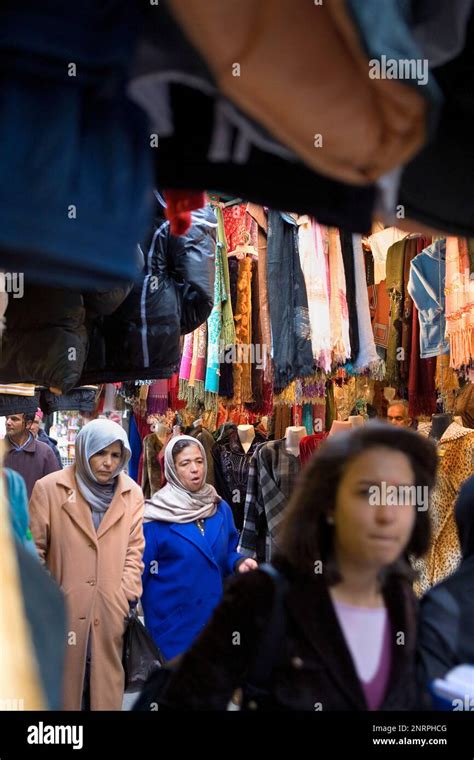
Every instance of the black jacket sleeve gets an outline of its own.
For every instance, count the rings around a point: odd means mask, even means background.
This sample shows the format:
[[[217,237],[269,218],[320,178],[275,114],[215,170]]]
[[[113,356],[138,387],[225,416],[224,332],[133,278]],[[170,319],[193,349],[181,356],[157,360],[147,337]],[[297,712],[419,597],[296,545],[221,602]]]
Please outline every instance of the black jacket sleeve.
[[[460,663],[456,654],[459,624],[459,611],[457,602],[447,589],[439,587],[427,593],[421,602],[420,609],[418,644],[418,672],[420,688],[425,691],[434,679],[444,677],[448,671]]]
[[[194,330],[206,321],[210,314],[213,304],[215,269],[215,253],[217,234],[217,219],[210,205],[206,207],[192,212],[192,225],[186,233],[178,238],[170,234],[168,242],[168,260],[172,269],[172,275],[178,289],[182,306],[181,315],[181,334],[186,334]]]

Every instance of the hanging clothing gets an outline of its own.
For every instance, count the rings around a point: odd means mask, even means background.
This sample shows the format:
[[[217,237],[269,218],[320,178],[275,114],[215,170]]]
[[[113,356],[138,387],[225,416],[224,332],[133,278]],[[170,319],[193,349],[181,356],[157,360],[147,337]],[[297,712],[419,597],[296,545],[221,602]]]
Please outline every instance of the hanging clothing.
[[[415,419],[421,415],[431,415],[435,413],[437,408],[436,357],[420,358],[420,324],[418,310],[413,303],[412,314],[412,327],[408,387],[409,416]]]
[[[300,457],[301,465],[303,466],[309,462],[314,452],[317,451],[321,444],[327,437],[328,433],[326,432],[319,433],[311,434],[302,438],[300,442]]]
[[[182,28],[203,57],[223,93],[296,154],[300,160],[313,169],[354,184],[364,184],[376,179],[415,155],[424,143],[428,105],[440,92],[431,80],[421,82],[412,77],[409,82],[367,75],[372,59],[378,59],[388,48],[396,59],[419,59],[422,53],[413,40],[401,9],[394,1],[389,4],[381,24],[375,8],[367,15],[354,3],[323,4],[317,8],[317,14],[308,6],[275,5],[269,0],[261,2],[260,11],[265,22],[257,25],[252,6],[240,9],[238,25],[230,23],[228,16],[219,14],[219,0],[206,3],[205,12],[197,0],[171,0],[171,7]],[[245,82],[234,74],[228,60],[239,60],[246,73]],[[332,135],[324,147],[307,138],[317,129],[323,137]],[[329,58],[332,63],[330,77],[322,77],[314,82],[313,71],[324,71]],[[286,62],[283,71],[279,65],[283,56]]]
[[[162,476],[162,470],[159,455],[164,445],[156,433],[152,433],[143,439],[143,448],[144,452],[143,459],[143,469],[141,483],[143,494],[145,499],[151,498],[152,495],[161,488]]]
[[[252,401],[251,372],[251,356],[250,349],[252,342],[252,259],[247,256],[239,262],[239,271],[237,287],[237,302],[234,317],[236,325],[236,341],[237,359],[233,364],[233,375],[234,395],[232,403],[238,406],[243,403]]]
[[[227,296],[224,291],[223,265],[222,258],[222,244],[218,243],[216,247],[215,262],[214,297],[212,310],[207,322],[208,328],[207,361],[205,383],[205,391],[211,393],[217,394],[219,386],[219,363],[220,341],[222,326],[222,305],[223,301]]]
[[[346,293],[349,316],[349,337],[351,352],[350,360],[354,363],[359,353],[359,334],[357,308],[355,275],[354,262],[353,235],[349,233],[341,230],[340,233],[341,246],[344,268],[344,273],[346,284]]]
[[[469,364],[474,357],[474,281],[470,279],[469,256],[466,240],[453,237],[448,237],[446,241],[446,274],[445,283],[446,305],[446,334],[449,341],[451,359],[450,366],[456,369]]]
[[[258,227],[257,246],[258,253],[257,272],[259,296],[259,308],[260,324],[262,339],[262,350],[264,362],[264,378],[265,382],[272,382],[272,344],[270,314],[268,295],[267,278],[267,239],[268,227],[267,216],[263,208],[253,203],[249,203],[247,207],[248,213],[256,222]]]
[[[143,110],[130,100],[127,91],[127,77],[142,22],[140,8],[121,0],[112,0],[102,7],[89,0],[74,8],[66,19],[63,4],[57,0],[50,0],[44,14],[38,15],[35,0],[26,0],[20,12],[13,0],[4,0],[0,10],[0,26],[3,30],[0,53],[3,62],[2,97],[0,108],[0,164],[11,181],[0,189],[0,259],[2,271],[24,273],[25,278],[40,285],[72,290],[110,290],[112,284],[128,282],[136,276],[135,247],[149,227],[152,217],[152,157],[148,120]],[[26,187],[31,217],[28,225],[22,222]],[[31,160],[31,145],[34,140],[36,160]],[[43,352],[50,347],[42,342]]]
[[[436,485],[432,495],[430,511],[432,526],[432,536],[429,552],[422,558],[413,563],[420,574],[415,586],[416,593],[421,595],[434,585],[456,570],[461,558],[461,554],[455,520],[454,506],[463,482],[472,475],[474,468],[474,431],[452,422],[445,431],[439,441],[438,446],[440,457]]]
[[[330,295],[329,299],[330,311],[330,322],[332,362],[336,365],[345,363],[351,356],[349,317],[346,289],[346,285],[339,230],[335,228],[328,228],[328,263],[330,286]]]
[[[420,324],[420,358],[426,358],[449,352],[449,343],[445,336],[446,325],[445,316],[445,275],[446,239],[440,239],[431,244],[415,257],[411,264],[408,291],[418,309]]]
[[[381,361],[376,350],[370,317],[370,313],[364,261],[364,257],[362,249],[361,235],[353,234],[354,268],[355,276],[359,339],[359,352],[353,367],[359,372],[366,369],[370,370],[372,374],[379,375],[381,371]]]
[[[301,268],[306,288],[311,339],[313,363],[328,373],[331,366],[331,333],[330,308],[328,286],[327,257],[324,249],[323,234],[321,227],[307,216],[301,216],[297,219],[298,229],[298,245]]]
[[[257,446],[266,440],[264,435],[257,431],[250,447],[246,453],[243,448],[236,427],[232,426],[223,440],[217,442],[212,451],[214,462],[214,469],[216,488],[218,492],[231,507],[236,527],[238,531],[242,530],[244,518],[244,508],[250,462],[253,454]]]
[[[368,236],[368,242],[370,246],[374,263],[374,284],[377,285],[386,279],[386,261],[389,248],[396,242],[406,237],[406,231],[393,227],[388,227]]]
[[[391,385],[398,385],[400,378],[400,353],[402,334],[402,324],[403,280],[406,240],[405,237],[391,246],[388,251],[386,265],[386,287],[390,302],[390,317],[386,364],[386,374],[385,378]]]
[[[294,378],[313,374],[313,364],[307,294],[299,259],[297,226],[295,220],[287,214],[270,210],[268,216],[267,279],[272,335],[274,374],[274,384],[276,389],[285,388]]]
[[[248,557],[257,558],[257,546],[260,538],[260,547],[264,536],[265,557],[258,557],[259,561],[270,562],[273,553],[277,550],[276,535],[286,507],[291,496],[301,468],[300,458],[286,451],[286,439],[266,442],[255,452],[250,463],[245,505],[244,523],[238,549],[241,554]]]

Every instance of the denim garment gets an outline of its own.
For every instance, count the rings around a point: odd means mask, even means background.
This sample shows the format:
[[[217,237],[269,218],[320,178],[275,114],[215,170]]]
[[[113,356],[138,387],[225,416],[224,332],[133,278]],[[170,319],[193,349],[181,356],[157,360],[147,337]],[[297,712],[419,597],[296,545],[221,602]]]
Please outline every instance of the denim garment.
[[[408,283],[408,291],[416,305],[419,313],[420,331],[420,358],[428,358],[449,352],[449,343],[445,336],[446,325],[445,320],[445,296],[444,292],[445,282],[445,270],[446,240],[442,238],[426,248],[414,258],[411,264],[410,275]]]
[[[60,0],[45,0],[39,9],[35,0],[25,0],[20,9],[13,0],[5,0],[0,5],[0,161],[2,170],[0,188],[0,262],[4,270],[22,272],[36,283],[77,290],[107,290],[112,283],[132,280],[136,273],[134,255],[136,244],[146,233],[152,219],[152,160],[147,116],[126,95],[127,70],[140,26],[140,13],[136,5],[125,0],[111,0],[99,3],[89,0],[70,5]]]

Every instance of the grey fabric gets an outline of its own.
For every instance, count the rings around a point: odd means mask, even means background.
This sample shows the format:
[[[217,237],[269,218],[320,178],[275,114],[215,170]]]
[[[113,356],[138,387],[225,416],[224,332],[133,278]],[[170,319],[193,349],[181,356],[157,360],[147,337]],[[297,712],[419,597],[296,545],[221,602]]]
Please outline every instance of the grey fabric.
[[[255,556],[260,515],[264,515],[266,526],[265,560],[270,561],[273,553],[276,549],[276,534],[301,468],[300,458],[287,453],[285,439],[264,443],[255,453],[251,461],[247,493],[246,497],[244,525],[238,551],[245,556]]]
[[[127,435],[121,426],[111,420],[103,419],[96,419],[85,425],[80,431],[76,439],[75,475],[80,492],[91,508],[94,525],[97,530],[113,498],[117,477],[127,465],[131,455],[131,451]],[[90,464],[91,457],[116,441],[120,441],[122,445],[122,458],[109,483],[104,485],[99,483],[94,476]]]

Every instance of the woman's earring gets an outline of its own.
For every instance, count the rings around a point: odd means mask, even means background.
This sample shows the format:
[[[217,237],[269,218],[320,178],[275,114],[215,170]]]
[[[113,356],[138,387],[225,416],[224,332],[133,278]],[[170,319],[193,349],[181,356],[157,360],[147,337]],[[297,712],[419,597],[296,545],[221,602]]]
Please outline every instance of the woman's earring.
[[[334,517],[330,514],[326,516],[326,522],[330,525],[334,525]]]

